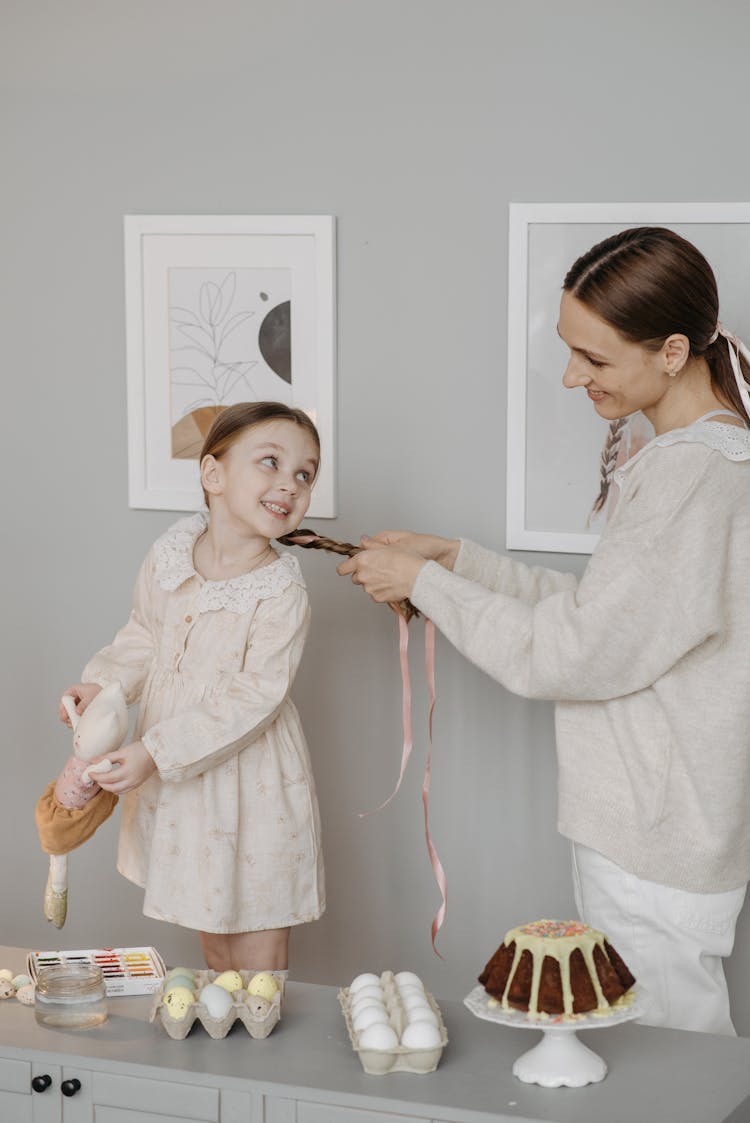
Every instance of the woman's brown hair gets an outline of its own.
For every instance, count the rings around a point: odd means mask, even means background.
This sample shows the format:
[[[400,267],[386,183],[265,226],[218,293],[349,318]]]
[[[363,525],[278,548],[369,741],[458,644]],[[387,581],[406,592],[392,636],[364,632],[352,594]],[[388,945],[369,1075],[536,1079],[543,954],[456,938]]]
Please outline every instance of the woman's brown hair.
[[[247,429],[266,422],[281,420],[293,422],[305,430],[312,439],[320,457],[320,438],[316,427],[311,419],[304,411],[276,401],[262,401],[258,402],[243,402],[228,406],[215,418],[204,441],[199,458],[201,465],[205,456],[211,455],[218,460]],[[209,499],[204,489],[204,499],[208,507]]]
[[[671,334],[684,334],[689,341],[691,357],[706,359],[716,395],[750,422],[738,391],[729,357],[727,341],[721,336],[712,342],[718,323],[719,303],[715,276],[707,260],[693,244],[665,227],[638,227],[623,231],[600,242],[577,260],[566,275],[563,287],[627,339],[657,352]],[[740,360],[743,376],[750,381],[750,366],[741,356]]]
[[[656,353],[671,334],[683,334],[689,341],[691,358],[706,358],[715,395],[750,423],[750,417],[741,399],[733,373],[726,339],[720,335],[715,338],[719,314],[718,290],[713,270],[704,256],[694,245],[673,231],[663,227],[636,227],[620,232],[598,243],[576,260],[565,277],[563,288],[628,340]],[[604,506],[619,443],[624,427],[622,418],[612,422],[603,454],[601,489],[594,506],[594,513]],[[750,382],[750,364],[740,355],[740,367],[744,378]]]

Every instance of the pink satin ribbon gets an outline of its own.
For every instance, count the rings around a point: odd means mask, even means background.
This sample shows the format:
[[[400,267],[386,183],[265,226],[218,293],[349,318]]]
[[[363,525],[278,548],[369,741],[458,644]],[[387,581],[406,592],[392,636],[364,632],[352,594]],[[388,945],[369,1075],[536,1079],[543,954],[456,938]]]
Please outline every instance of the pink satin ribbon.
[[[439,957],[443,958],[436,946],[436,936],[445,918],[447,907],[447,879],[429,830],[429,799],[433,734],[433,716],[436,698],[435,683],[435,631],[433,621],[425,619],[425,668],[429,697],[428,727],[429,731],[429,747],[422,790],[427,848],[434,875],[441,893],[442,901],[432,922],[431,935],[433,949]],[[360,818],[379,812],[387,806],[399,791],[413,747],[411,675],[408,660],[408,625],[405,618],[399,614],[399,652],[402,681],[402,709],[403,743],[400,770],[397,782],[393,791],[378,807],[370,811],[360,813]]]
[[[720,323],[717,330],[719,334],[726,340],[731,364],[737,387],[745,410],[750,416],[750,388],[744,378],[740,367],[739,358],[740,353],[750,364],[750,352],[743,342]]]

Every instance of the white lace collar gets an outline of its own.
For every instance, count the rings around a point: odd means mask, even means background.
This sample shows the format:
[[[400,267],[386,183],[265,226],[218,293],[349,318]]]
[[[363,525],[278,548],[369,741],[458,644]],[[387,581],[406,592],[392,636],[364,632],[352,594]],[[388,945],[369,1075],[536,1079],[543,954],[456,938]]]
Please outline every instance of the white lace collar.
[[[157,540],[154,547],[156,576],[161,588],[172,592],[190,578],[196,578],[202,583],[194,607],[199,612],[225,609],[239,614],[249,611],[257,601],[280,595],[293,582],[304,587],[304,579],[297,559],[292,553],[284,553],[275,561],[254,571],[221,581],[204,580],[196,571],[193,562],[193,550],[196,540],[206,529],[209,520],[204,513],[199,512],[177,522]]]
[[[652,439],[621,467],[614,472],[614,479],[619,484],[633,466],[643,455],[656,446],[668,446],[680,443],[700,443],[722,454],[725,458],[735,461],[750,460],[750,429],[712,420],[708,420],[708,416],[699,419],[688,426],[668,431]]]

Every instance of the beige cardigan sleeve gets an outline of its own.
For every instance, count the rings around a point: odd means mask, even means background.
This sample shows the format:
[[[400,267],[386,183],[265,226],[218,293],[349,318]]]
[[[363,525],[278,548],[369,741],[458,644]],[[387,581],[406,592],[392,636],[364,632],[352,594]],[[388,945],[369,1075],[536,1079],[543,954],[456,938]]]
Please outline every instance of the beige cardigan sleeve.
[[[307,593],[299,584],[291,583],[280,595],[263,600],[258,605],[253,619],[243,670],[231,676],[226,686],[208,694],[200,706],[194,706],[155,724],[142,736],[142,741],[153,758],[162,780],[179,781],[198,775],[223,762],[254,743],[273,722],[287,698],[301,658],[309,625],[309,607]]]
[[[587,593],[585,574],[579,589],[562,590],[530,604],[516,596],[491,591],[430,561],[421,569],[410,597],[461,653],[509,690],[522,696],[562,701],[597,701],[618,697],[648,687],[696,647],[720,631],[723,625],[722,592],[722,547],[727,540],[726,511],[714,498],[710,488],[702,488],[705,462],[683,488],[677,504],[661,509],[658,480],[652,484],[652,502],[644,501],[648,488],[643,488],[627,530],[630,541],[640,542],[627,565],[603,535],[596,553],[597,578]]]
[[[115,681],[121,682],[128,706],[138,701],[154,655],[154,640],[151,622],[151,591],[154,578],[153,552],[151,551],[141,566],[134,590],[132,609],[128,621],[116,634],[111,644],[99,651],[87,664],[82,673],[81,681],[96,683],[103,687]]]
[[[574,590],[579,582],[574,575],[543,567],[532,567],[491,551],[469,540],[461,540],[461,546],[454,565],[453,573],[475,582],[494,592],[500,592],[519,599],[526,604],[533,605],[553,593],[565,590]]]

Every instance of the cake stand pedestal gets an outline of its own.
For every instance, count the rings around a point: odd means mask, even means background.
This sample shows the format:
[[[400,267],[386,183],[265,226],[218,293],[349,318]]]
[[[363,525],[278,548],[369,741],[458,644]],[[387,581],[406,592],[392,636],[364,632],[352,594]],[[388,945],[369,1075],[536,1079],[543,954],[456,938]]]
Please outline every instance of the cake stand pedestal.
[[[580,1087],[603,1080],[607,1073],[606,1062],[577,1038],[577,1031],[592,1028],[603,1028],[633,1019],[641,1015],[643,1010],[636,999],[621,1007],[615,1007],[605,1014],[585,1014],[567,1022],[551,1016],[546,1020],[531,1018],[523,1011],[505,1010],[499,1005],[489,1007],[487,991],[480,984],[465,997],[464,1003],[473,1014],[482,1019],[504,1025],[541,1031],[543,1039],[514,1062],[512,1072],[522,1082],[538,1084],[545,1087]]]

